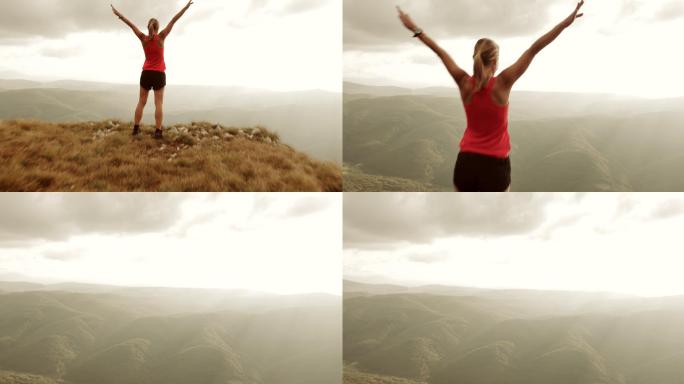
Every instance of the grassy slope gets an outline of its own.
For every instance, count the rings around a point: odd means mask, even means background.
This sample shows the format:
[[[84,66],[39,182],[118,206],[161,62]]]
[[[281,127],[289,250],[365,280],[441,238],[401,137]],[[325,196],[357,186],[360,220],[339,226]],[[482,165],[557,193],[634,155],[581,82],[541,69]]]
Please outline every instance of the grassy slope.
[[[360,371],[352,365],[345,365],[343,383],[346,384],[426,384],[423,382],[419,382],[403,378],[373,374]]]
[[[164,140],[156,141],[149,136],[153,128],[143,127],[144,134],[137,138],[130,137],[130,127],[116,122],[97,122],[73,124],[54,124],[31,120],[0,121],[0,160],[3,164],[3,171],[0,175],[0,190],[7,191],[276,191],[342,191],[342,172],[337,165],[316,161],[280,142],[277,136],[262,128],[239,129],[219,127],[206,123],[197,123],[184,127],[180,125],[171,127]],[[178,134],[169,133],[180,129]]]
[[[8,371],[0,371],[0,383],[5,384],[70,384],[61,380],[58,380],[42,376],[14,372]]]
[[[349,192],[382,191],[383,192],[444,192],[448,190],[443,187],[439,187],[413,180],[396,177],[392,177],[368,174],[356,167],[345,165],[343,169],[344,179],[344,191]]]

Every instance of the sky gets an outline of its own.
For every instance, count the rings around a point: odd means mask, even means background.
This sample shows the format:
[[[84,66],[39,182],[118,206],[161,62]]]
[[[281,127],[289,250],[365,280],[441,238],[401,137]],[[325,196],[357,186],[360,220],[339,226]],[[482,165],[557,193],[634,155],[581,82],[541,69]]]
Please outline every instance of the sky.
[[[463,194],[369,194],[348,194],[344,196],[344,277],[349,280],[370,283],[389,283],[410,286],[437,284],[442,285],[500,289],[529,289],[614,292],[650,297],[657,296],[684,295],[683,262],[680,229],[684,227],[684,196],[677,194],[500,194],[483,195]]]
[[[342,200],[340,194],[137,194],[44,194],[0,194],[0,279],[49,283],[74,282],[127,286],[239,289],[280,294],[320,293],[341,295],[342,230],[341,226]]]
[[[233,86],[278,91],[319,89],[339,92],[341,88],[342,56],[341,0],[196,0],[176,26],[165,43],[168,81],[176,84]],[[110,9],[111,2],[146,34],[147,21],[152,17],[159,18],[162,28],[188,2],[179,0],[4,0],[0,6],[0,78],[25,78],[31,80],[79,80],[137,84],[144,60],[143,48],[130,29],[113,15]]]
[[[481,37],[492,37],[500,46],[500,71],[514,63],[533,42],[568,16],[577,4],[576,0],[523,1],[496,0],[344,0],[344,76],[346,81],[375,85],[389,85],[415,88],[435,86],[454,86],[453,81],[435,54],[412,36],[400,23],[396,15],[395,5],[400,5],[424,31],[436,40],[467,73],[472,73],[472,58],[474,43]],[[516,83],[514,90],[554,92],[604,93],[650,98],[684,97],[684,90],[676,84],[684,84],[684,56],[679,48],[684,31],[684,3],[680,0],[587,0],[583,9],[585,16],[579,19],[554,42],[539,54],[526,74]]]

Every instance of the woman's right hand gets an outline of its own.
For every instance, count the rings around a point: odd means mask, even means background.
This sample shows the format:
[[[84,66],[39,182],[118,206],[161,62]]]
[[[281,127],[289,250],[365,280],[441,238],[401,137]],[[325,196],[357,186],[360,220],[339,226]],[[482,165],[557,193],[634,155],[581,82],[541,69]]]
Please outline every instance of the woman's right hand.
[[[397,5],[397,9],[399,13],[399,18],[404,26],[409,30],[413,32],[417,30],[418,28],[409,15],[403,12],[401,8]]]
[[[583,13],[579,13],[585,2],[584,0],[580,0],[577,5],[576,8],[570,16],[564,20],[563,24],[566,28],[572,25],[576,19],[580,18],[584,15]]]

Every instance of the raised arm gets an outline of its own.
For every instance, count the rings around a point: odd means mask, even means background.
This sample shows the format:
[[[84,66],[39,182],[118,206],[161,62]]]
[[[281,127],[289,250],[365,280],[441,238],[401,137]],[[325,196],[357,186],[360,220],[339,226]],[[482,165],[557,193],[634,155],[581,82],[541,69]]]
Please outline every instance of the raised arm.
[[[194,1],[190,0],[184,8],[176,14],[165,28],[161,31],[159,35],[163,38],[166,38],[170,33],[172,29],[175,24],[185,13],[190,7],[193,3],[193,2]]]
[[[464,84],[468,77],[468,74],[456,64],[449,54],[443,49],[421,29],[417,27],[408,14],[404,13],[398,6],[399,18],[405,27],[414,33],[414,36],[418,38],[434,52],[435,52],[442,61],[450,74],[460,88]]]
[[[564,30],[572,25],[575,20],[583,16],[583,13],[578,13],[584,4],[584,0],[580,0],[577,5],[575,10],[565,19],[550,31],[540,38],[527,50],[523,54],[515,63],[506,69],[500,74],[499,79],[506,87],[511,88],[514,84],[526,71],[538,53],[555,40]]]
[[[122,21],[130,27],[138,38],[142,41],[145,37],[144,33],[139,30],[133,23],[119,12],[114,6],[110,4],[110,5],[115,16],[116,16]]]

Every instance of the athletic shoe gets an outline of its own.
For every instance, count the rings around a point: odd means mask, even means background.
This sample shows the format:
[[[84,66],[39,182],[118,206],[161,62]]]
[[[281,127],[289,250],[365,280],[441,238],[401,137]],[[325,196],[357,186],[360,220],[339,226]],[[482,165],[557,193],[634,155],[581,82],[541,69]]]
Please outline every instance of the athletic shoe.
[[[154,138],[159,140],[162,139],[163,139],[163,131],[161,129],[157,129],[154,134]]]
[[[133,136],[137,136],[139,135],[141,131],[140,132],[140,127],[138,126],[139,127],[134,127],[132,134]]]

